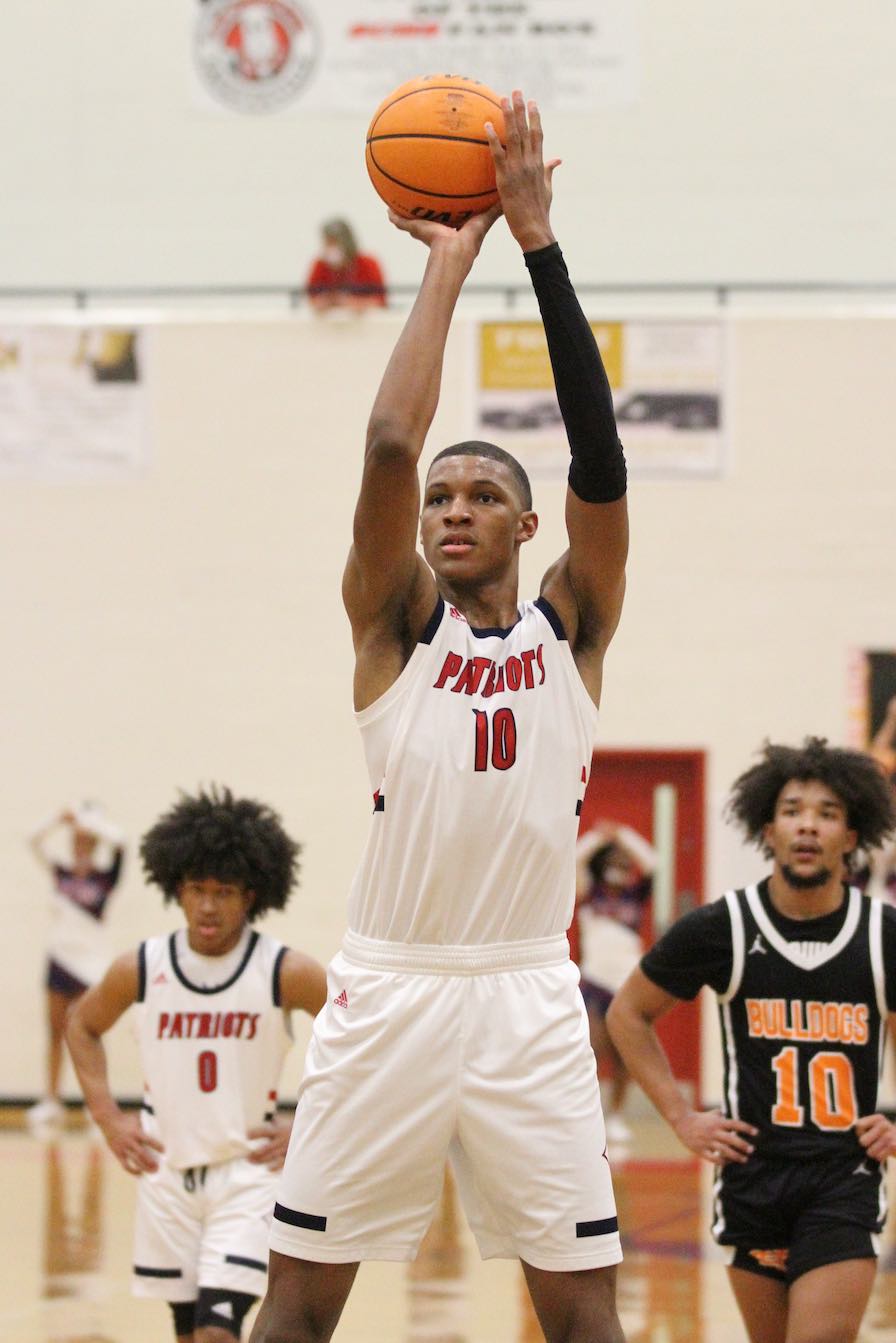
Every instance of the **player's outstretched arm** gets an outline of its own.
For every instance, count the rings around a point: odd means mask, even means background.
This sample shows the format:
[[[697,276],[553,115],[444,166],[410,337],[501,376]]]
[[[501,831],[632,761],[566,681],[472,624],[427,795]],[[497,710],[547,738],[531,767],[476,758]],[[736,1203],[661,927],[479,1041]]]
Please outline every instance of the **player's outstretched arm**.
[[[683,1144],[696,1154],[714,1163],[745,1162],[754,1149],[747,1139],[757,1132],[743,1121],[726,1117],[718,1111],[698,1111],[693,1109],[676,1081],[655,1031],[654,1022],[680,1000],[653,984],[640,968],[635,968],[613,999],[607,1014],[606,1023],[612,1040],[630,1074],[640,1085]]]
[[[137,952],[129,952],[115,960],[102,980],[79,998],[69,1013],[66,1026],[66,1038],[74,1066],[89,1110],[115,1156],[129,1173],[136,1174],[157,1169],[158,1163],[153,1151],[162,1151],[162,1145],[142,1130],[138,1116],[122,1111],[112,1095],[108,1081],[107,1059],[102,1037],[139,997],[139,968]]]
[[[557,159],[544,164],[542,127],[537,106],[515,91],[511,101],[503,100],[507,142],[503,149],[494,132],[489,133],[500,197],[509,228],[523,251],[543,320],[558,398],[572,454],[566,510],[569,550],[546,574],[542,591],[561,616],[583,678],[595,701],[599,701],[603,655],[619,621],[624,594],[624,573],[628,547],[625,462],[617,434],[610,388],[593,333],[578,301],[550,224],[551,182]]]
[[[417,466],[438,402],[445,346],[456,301],[485,236],[498,214],[498,210],[472,217],[458,231],[430,221],[408,220],[389,214],[396,227],[427,245],[429,252],[419,293],[391,356],[373,406],[368,425],[361,488],[354,519],[353,540],[343,584],[344,600],[358,644],[372,625],[383,626],[426,624],[435,601],[435,583],[415,548],[420,500]]]

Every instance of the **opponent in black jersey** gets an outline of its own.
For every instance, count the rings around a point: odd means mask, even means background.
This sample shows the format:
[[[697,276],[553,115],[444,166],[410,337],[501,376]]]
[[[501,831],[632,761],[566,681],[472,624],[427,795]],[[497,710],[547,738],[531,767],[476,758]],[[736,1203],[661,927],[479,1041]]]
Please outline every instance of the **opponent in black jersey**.
[[[271,1044],[261,1065],[268,1082],[260,1092],[255,1055],[278,1028],[283,1036],[291,1009],[317,1014],[326,997],[325,971],[316,961],[259,935],[248,925],[270,909],[283,909],[295,882],[299,849],[269,807],[213,789],[196,797],[183,797],[144,837],[141,850],[146,876],[182,907],[186,928],[167,939],[153,939],[116,960],[100,983],[86,992],[68,1018],[67,1039],[88,1107],[114,1155],[128,1172],[139,1177],[134,1288],[138,1296],[154,1295],[171,1303],[176,1334],[181,1343],[209,1343],[226,1335],[239,1338],[245,1314],[264,1288],[268,1222],[274,1202],[273,1172],[283,1165],[291,1128],[274,1120],[277,1074],[282,1057]],[[122,1112],[110,1091],[103,1036],[128,1008],[144,1003],[140,1041],[144,1076],[151,1087],[161,1079],[159,1103],[145,1102],[142,1116]],[[191,1140],[201,1152],[224,1117],[230,1147],[211,1147],[211,1155],[177,1159]]]
[[[896,1008],[896,912],[847,885],[850,856],[857,847],[874,848],[896,825],[892,797],[883,777],[868,757],[809,738],[801,749],[767,745],[761,762],[735,781],[728,812],[773,861],[773,872],[760,885],[736,892],[679,920],[642,960],[613,1002],[608,1027],[630,1070],[687,1147],[718,1165],[712,1234],[731,1250],[730,1279],[752,1343],[782,1343],[789,1337],[845,1343],[856,1338],[872,1285],[885,1209],[882,1161],[896,1153],[896,1127],[875,1110],[884,1034]],[[724,1103],[721,1111],[695,1112],[674,1080],[652,1023],[680,999],[692,999],[705,984],[717,994],[724,1050]]]

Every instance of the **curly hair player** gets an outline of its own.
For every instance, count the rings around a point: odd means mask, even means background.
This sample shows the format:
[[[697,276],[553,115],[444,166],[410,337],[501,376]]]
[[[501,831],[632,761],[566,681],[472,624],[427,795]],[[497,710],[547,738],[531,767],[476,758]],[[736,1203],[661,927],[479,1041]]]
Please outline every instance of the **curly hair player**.
[[[374,801],[371,834],[351,895],[348,934],[330,969],[329,1002],[315,1023],[293,1134],[274,1209],[269,1287],[252,1335],[256,1343],[321,1343],[332,1336],[361,1259],[413,1259],[437,1203],[449,1154],[482,1256],[519,1258],[547,1343],[620,1343],[614,1291],[620,1243],[587,1019],[565,933],[573,914],[577,819],[593,751],[604,654],[619,621],[628,535],[625,470],[607,378],[549,223],[551,164],[545,165],[537,106],[504,99],[507,148],[489,131],[504,219],[523,253],[540,306],[559,399],[572,451],[566,506],[568,548],[546,573],[538,601],[518,601],[519,552],[538,528],[525,473],[513,457],[487,442],[458,443],[435,455],[419,506],[418,462],[438,403],[443,355],[455,304],[497,210],[472,218],[456,231],[433,221],[392,220],[430,249],[421,288],[388,364],[371,413],[353,539],[343,589],[356,651],[354,694]]]
[[[876,847],[896,825],[891,790],[873,761],[858,752],[831,748],[820,738],[808,738],[801,748],[767,744],[760,761],[734,782],[728,814],[774,863],[769,878],[683,916],[645,955],[608,1010],[608,1029],[629,1069],[688,1148],[718,1165],[712,1235],[730,1249],[729,1276],[751,1343],[851,1343],[856,1338],[874,1280],[878,1240],[885,1211],[883,1162],[896,1152],[896,1127],[876,1110],[883,1037],[896,1012],[896,911],[848,886],[850,854]],[[724,1110],[696,1112],[680,1090],[656,1036],[653,1022],[681,999],[691,999],[706,984],[718,995],[724,1055]]]
[[[169,935],[151,938],[115,961],[101,982],[82,996],[69,1019],[66,1037],[87,1103],[111,1150],[127,1171],[138,1176],[133,1293],[170,1302],[178,1343],[233,1343],[253,1302],[263,1292],[267,1262],[267,1237],[276,1179],[286,1151],[290,1130],[275,1119],[277,1086],[284,1056],[291,1043],[290,1011],[318,1012],[326,997],[325,972],[317,962],[253,929],[252,920],[285,906],[296,880],[300,846],[287,835],[275,813],[260,803],[215,789],[183,798],[146,833],[140,850],[147,878],[181,906],[187,926]],[[139,1045],[146,1092],[140,1117],[121,1111],[109,1088],[103,1036],[133,1004],[139,1004]]]

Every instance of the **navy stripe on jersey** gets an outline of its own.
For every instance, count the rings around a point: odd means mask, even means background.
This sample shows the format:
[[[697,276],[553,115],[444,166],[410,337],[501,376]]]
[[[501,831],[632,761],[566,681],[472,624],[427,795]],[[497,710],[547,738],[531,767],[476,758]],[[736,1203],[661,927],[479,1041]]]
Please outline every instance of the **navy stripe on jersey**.
[[[519,622],[519,618],[514,624],[509,627],[478,627],[468,626],[472,635],[477,638],[484,638],[499,637],[505,640],[512,632]]]
[[[576,1223],[576,1238],[582,1238],[611,1234],[618,1231],[618,1218],[614,1216],[607,1218]]]
[[[440,625],[445,607],[444,599],[439,595],[433,612],[418,641],[418,642],[424,644],[430,645]]]
[[[273,1215],[275,1219],[291,1225],[306,1229],[322,1232],[326,1230],[327,1218],[323,1216],[310,1214],[288,1208],[275,1201]]]
[[[283,945],[278,952],[274,963],[272,979],[272,998],[274,1006],[278,1007],[282,1007],[281,970],[282,963],[288,949]]]
[[[182,1277],[182,1271],[177,1268],[165,1269],[134,1265],[133,1271],[135,1275],[143,1277],[162,1279],[176,1279]]]
[[[141,1002],[145,1001],[146,987],[146,955],[145,942],[141,942],[138,949],[138,986],[137,1001]]]
[[[184,987],[193,992],[205,995],[213,995],[228,989],[237,981],[244,971],[251,957],[259,938],[258,931],[252,930],[244,957],[230,979],[218,985],[207,987],[199,986],[191,983],[182,971],[177,961],[176,948],[176,933],[172,933],[169,940],[169,947],[170,957],[174,972],[178,980]]]
[[[374,795],[374,812],[384,812],[385,808],[385,799],[383,794],[378,790]]]
[[[268,1267],[267,1263],[239,1255],[228,1254],[224,1256],[226,1263],[242,1266],[266,1272]]]
[[[548,621],[556,636],[559,641],[567,642],[567,638],[563,624],[555,609],[547,599],[542,596],[534,601],[534,606],[539,609]]]

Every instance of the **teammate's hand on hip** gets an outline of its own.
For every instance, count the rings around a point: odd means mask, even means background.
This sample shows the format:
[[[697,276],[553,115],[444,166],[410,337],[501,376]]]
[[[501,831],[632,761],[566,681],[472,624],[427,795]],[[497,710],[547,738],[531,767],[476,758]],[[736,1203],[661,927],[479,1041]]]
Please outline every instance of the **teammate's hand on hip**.
[[[129,1174],[138,1175],[157,1171],[159,1163],[155,1153],[164,1151],[163,1144],[143,1131],[138,1116],[121,1112],[104,1121],[100,1126],[108,1145],[122,1166]]]
[[[864,1116],[857,1120],[855,1127],[858,1139],[870,1158],[882,1162],[892,1155],[896,1155],[896,1125],[892,1124],[884,1115],[878,1113]]]
[[[268,1166],[272,1170],[280,1170],[284,1164],[292,1128],[292,1124],[279,1120],[258,1126],[248,1131],[248,1137],[258,1143],[248,1157],[251,1162]]]
[[[675,1126],[675,1130],[682,1143],[697,1155],[718,1165],[734,1162],[744,1164],[755,1149],[747,1138],[757,1136],[756,1128],[741,1120],[725,1116],[719,1110],[705,1111],[689,1110]]]

